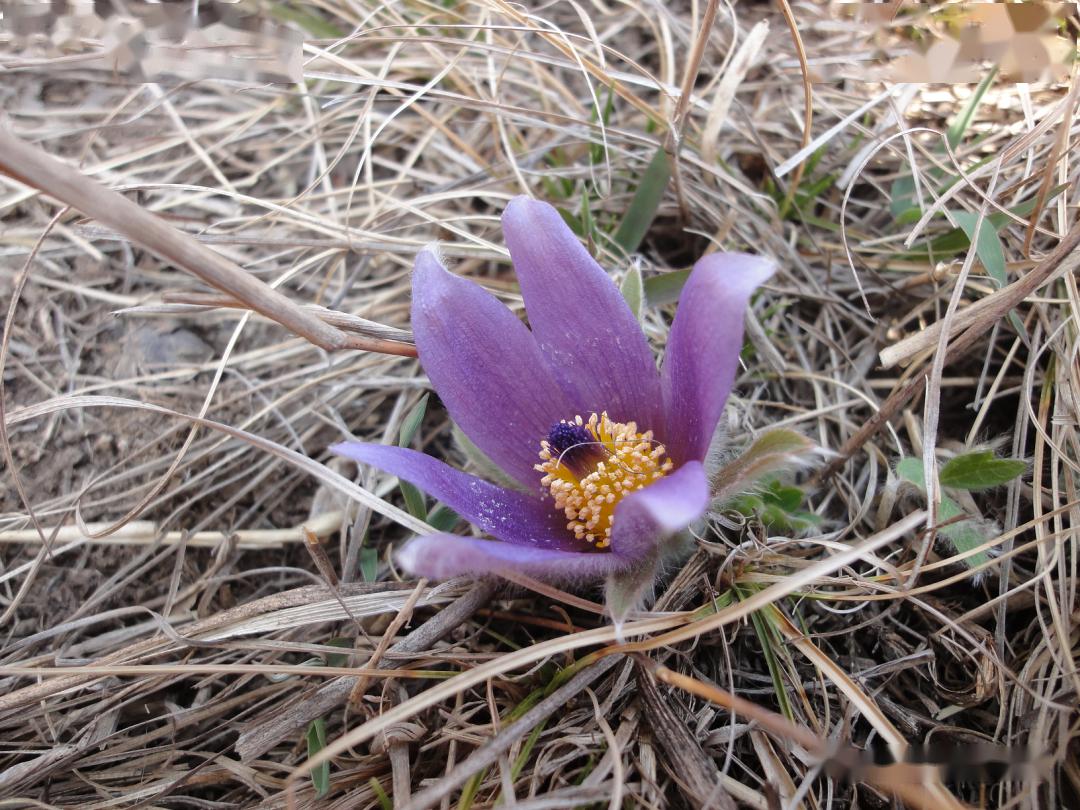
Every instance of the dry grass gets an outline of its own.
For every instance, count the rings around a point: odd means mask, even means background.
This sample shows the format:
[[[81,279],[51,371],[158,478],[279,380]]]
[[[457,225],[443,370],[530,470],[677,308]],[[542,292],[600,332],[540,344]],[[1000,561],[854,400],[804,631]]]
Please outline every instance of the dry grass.
[[[162,263],[124,233],[0,175],[0,268],[11,303],[2,365],[6,466],[0,533],[0,796],[8,807],[467,806],[826,807],[953,806],[937,775],[905,766],[845,773],[851,746],[905,755],[907,743],[997,743],[1025,753],[1037,766],[952,787],[952,796],[978,807],[1078,807],[1078,413],[1076,95],[1067,87],[1020,86],[995,78],[952,150],[940,145],[975,88],[867,84],[857,65],[874,45],[865,34],[840,32],[819,6],[790,7],[802,44],[796,47],[779,7],[722,5],[708,39],[698,40],[706,4],[607,4],[397,3],[325,0],[311,11],[343,36],[306,40],[304,88],[211,81],[143,86],[75,66],[60,73],[11,49],[0,93],[11,130],[164,219],[299,304],[329,308],[328,329],[407,346],[409,270],[416,249],[438,238],[458,270],[520,306],[497,221],[505,201],[524,191],[593,217],[592,248],[619,273],[631,263],[611,239],[658,145],[677,153],[676,171],[637,258],[648,280],[714,247],[771,254],[783,269],[752,307],[748,364],[728,413],[733,437],[791,425],[834,454],[825,469],[798,479],[820,524],[810,531],[767,531],[757,522],[718,520],[692,557],[662,581],[652,612],[629,623],[621,646],[590,593],[572,595],[531,582],[433,585],[402,581],[389,552],[423,523],[407,513],[395,480],[330,459],[325,447],[348,436],[390,442],[428,384],[410,352],[323,351]],[[972,568],[932,533],[937,511],[899,495],[891,469],[902,455],[934,463],[985,443],[1031,464],[1021,479],[963,501],[996,525]],[[944,216],[900,223],[890,206],[895,179],[916,171],[927,212],[935,183],[964,174],[938,209],[996,215],[1006,275],[994,281],[976,251],[929,241],[953,230]],[[413,445],[460,463],[444,413],[433,403]],[[811,130],[804,133],[801,57],[834,73],[813,88]],[[649,336],[662,348],[672,307],[651,305],[643,318]]]

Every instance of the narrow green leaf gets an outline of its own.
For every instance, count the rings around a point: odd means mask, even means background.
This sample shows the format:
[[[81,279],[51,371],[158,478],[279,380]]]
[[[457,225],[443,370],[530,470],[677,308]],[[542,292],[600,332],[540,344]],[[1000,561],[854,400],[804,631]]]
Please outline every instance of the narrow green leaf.
[[[385,791],[377,778],[373,776],[369,780],[369,784],[376,796],[382,810],[394,810],[394,803]]]
[[[1006,261],[997,230],[988,217],[984,217],[979,229],[977,240],[972,239],[975,234],[975,228],[978,221],[978,213],[963,211],[953,211],[952,214],[959,224],[970,242],[975,241],[975,248],[977,256],[989,275],[997,282],[999,289],[1007,285]]]
[[[429,394],[424,394],[403,420],[399,432],[399,446],[406,447],[411,443],[424,418],[429,397]]]
[[[583,236],[587,241],[590,254],[595,253],[596,233],[596,227],[590,206],[590,199],[588,193],[583,193],[581,199],[581,212],[580,217],[582,225]]]
[[[957,117],[950,126],[946,134],[946,139],[950,147],[954,150],[958,147],[970,123],[979,104],[991,85],[997,73],[996,65],[982,80]]]
[[[903,216],[911,217],[907,212],[913,209],[916,221],[921,213],[916,205],[914,176],[906,174],[898,177],[892,182],[889,193],[890,201],[890,209],[894,219]]]
[[[912,174],[904,174],[894,180],[890,188],[890,211],[899,224],[906,224],[917,221],[921,215],[915,195],[915,183]],[[955,150],[960,143],[971,122],[978,105],[989,88],[996,73],[996,68],[988,74],[976,89],[947,131],[946,140],[950,147]],[[920,176],[934,187],[946,176],[940,169],[932,168]],[[937,197],[961,178],[955,177],[941,188],[936,188]],[[940,154],[944,154],[945,150],[939,143],[935,151]],[[968,167],[969,171],[976,167]]]
[[[429,394],[424,394],[403,420],[399,430],[399,446],[406,447],[411,443],[421,425],[426,412]],[[412,484],[403,480],[398,483],[405,503],[406,510],[413,516],[423,520],[427,517],[426,499],[422,492]]]
[[[1009,209],[1012,214],[1021,217],[1027,217],[1033,212],[1037,201],[1037,197],[1032,197]],[[999,230],[1013,221],[1005,213],[998,211],[987,215]],[[1043,206],[1048,204],[1057,197],[1060,193],[1069,188],[1069,183],[1054,185],[1048,193]]]
[[[521,486],[489,458],[472,442],[455,423],[452,427],[452,435],[454,442],[470,463],[474,466],[481,477],[505,487],[521,490]]]
[[[292,22],[304,29],[316,38],[325,39],[340,39],[345,36],[345,32],[316,14],[296,7],[291,3],[275,3],[268,8],[271,16],[281,22]]]
[[[351,650],[353,649],[353,643],[351,639],[338,637],[331,639],[326,642],[327,646],[339,647],[344,649],[349,652],[326,654],[325,666],[339,668],[347,666]]]
[[[428,524],[439,531],[449,531],[461,518],[455,511],[446,505],[440,504],[431,510],[426,519]]]
[[[556,206],[557,211],[564,222],[576,236],[585,239],[587,236],[579,217],[571,211],[563,206]],[[549,197],[554,198],[549,192]]]
[[[306,735],[308,759],[314,757],[326,747],[326,727],[324,718],[317,718],[309,724]],[[320,764],[311,771],[310,776],[317,797],[321,798],[328,793],[330,786],[330,780],[329,761]]]
[[[627,271],[620,286],[620,290],[635,317],[640,320],[643,308],[644,298],[644,288],[642,276],[639,265],[635,264]]]
[[[379,555],[377,550],[368,546],[362,546],[359,550],[359,566],[362,579],[366,582],[373,582],[377,580],[378,576],[378,569]]]
[[[751,612],[751,620],[763,651],[767,667],[774,685],[774,691],[781,713],[790,720],[795,719],[778,654],[784,648],[777,646],[779,633],[772,624],[770,615],[761,611]],[[738,594],[741,601],[751,596],[740,589]]]
[[[614,83],[607,86],[607,95],[601,117],[601,119],[605,127],[609,126],[610,117],[614,107]],[[590,147],[590,164],[595,165],[601,163],[604,158],[604,147],[603,143],[592,143]],[[596,108],[594,107],[591,113],[591,119],[596,121]]]
[[[428,511],[425,497],[423,493],[413,485],[405,481],[399,481],[399,487],[405,502],[406,510],[409,514],[422,520],[426,519]]]
[[[949,460],[941,469],[939,479],[942,486],[968,490],[981,490],[1004,485],[1023,473],[1028,465],[1022,460],[996,458],[990,450],[983,450],[957,456]]]
[[[464,786],[458,801],[458,810],[471,810],[477,792],[481,782],[486,774],[486,771],[480,771],[472,776]]]
[[[539,739],[547,724],[546,718],[536,725],[530,732],[511,768],[511,780],[516,781],[531,757],[531,755]]]
[[[651,276],[643,282],[643,288],[644,298],[649,306],[659,306],[677,302],[684,286],[689,277],[691,269],[684,269]]]
[[[614,237],[615,242],[627,253],[632,253],[639,247],[654,219],[661,203],[671,175],[670,157],[661,145],[657,150],[644,173]]]

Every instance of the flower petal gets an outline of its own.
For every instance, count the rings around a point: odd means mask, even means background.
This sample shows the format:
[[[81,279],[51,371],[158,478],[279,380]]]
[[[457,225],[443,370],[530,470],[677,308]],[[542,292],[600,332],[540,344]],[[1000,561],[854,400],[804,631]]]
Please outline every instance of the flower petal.
[[[642,430],[661,432],[661,390],[655,360],[637,320],[611,278],[589,254],[552,206],[519,196],[508,204],[502,218],[505,239],[518,277],[531,329],[551,370],[575,406],[569,416],[606,411],[615,422],[636,421]]]
[[[768,259],[739,253],[719,253],[704,257],[697,262],[683,290],[670,334],[662,370],[666,427],[665,437],[668,453],[677,463],[704,459],[735,378],[742,341],[745,310],[752,292],[773,274],[776,266]]]
[[[696,461],[690,461],[658,481],[625,497],[616,507],[612,527],[612,554],[628,562],[652,560],[662,541],[685,528],[704,513],[709,501],[708,483],[703,465]]]
[[[413,538],[397,554],[397,562],[412,574],[441,581],[462,574],[478,575],[517,572],[545,580],[566,582],[598,579],[619,567],[620,562],[613,554],[563,551],[525,546],[447,534],[437,534]]]
[[[421,363],[450,415],[473,442],[495,463],[529,490],[538,489],[540,476],[532,467],[537,462],[541,439],[545,439],[552,425],[567,416],[571,406],[547,367],[532,335],[522,322],[496,298],[476,284],[446,271],[433,251],[424,249],[417,256],[413,279],[412,324]]]
[[[394,446],[356,442],[346,442],[329,447],[332,452],[375,467],[409,482],[450,507],[467,520],[486,532],[508,543],[551,549],[579,551],[582,547],[565,528],[566,519],[552,507],[551,503],[512,490],[508,490],[456,469],[426,454],[409,449]]]

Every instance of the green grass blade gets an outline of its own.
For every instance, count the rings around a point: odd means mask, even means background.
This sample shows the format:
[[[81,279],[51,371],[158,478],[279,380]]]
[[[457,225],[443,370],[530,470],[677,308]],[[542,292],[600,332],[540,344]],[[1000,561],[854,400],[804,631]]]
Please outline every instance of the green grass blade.
[[[394,804],[376,777],[372,776],[369,781],[369,784],[376,796],[382,810],[394,810]]]
[[[980,83],[959,114],[950,126],[946,134],[946,139],[951,149],[956,150],[970,124],[976,110],[984,95],[985,95],[997,74],[997,67],[995,66]]]
[[[643,175],[635,193],[614,237],[614,241],[628,254],[637,250],[644,238],[656,215],[671,176],[670,158],[662,146],[657,149]]]
[[[306,735],[308,759],[313,758],[326,747],[326,727],[324,718],[317,718],[309,724]],[[321,798],[329,792],[330,784],[330,764],[329,761],[320,764],[311,771],[310,776],[317,797]]]
[[[291,3],[276,3],[269,7],[269,14],[280,22],[291,22],[299,26],[316,38],[325,39],[340,39],[345,36],[345,32],[316,14],[296,7]]]
[[[425,394],[410,411],[405,417],[399,430],[399,446],[406,447],[411,443],[421,424],[425,415],[429,395]],[[406,510],[413,516],[425,521],[428,513],[425,497],[421,491],[413,485],[405,481],[400,481],[399,487],[405,502]]]

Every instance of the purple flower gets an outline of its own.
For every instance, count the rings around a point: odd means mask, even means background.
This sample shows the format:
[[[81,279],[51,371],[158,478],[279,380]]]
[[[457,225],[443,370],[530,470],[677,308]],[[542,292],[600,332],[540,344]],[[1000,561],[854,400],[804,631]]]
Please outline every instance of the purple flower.
[[[520,284],[531,329],[483,288],[446,270],[434,250],[424,249],[416,259],[413,281],[412,323],[421,363],[451,417],[477,447],[521,489],[504,488],[451,467],[425,454],[399,447],[350,442],[333,446],[332,451],[405,479],[452,508],[496,541],[444,534],[416,537],[398,554],[401,565],[414,574],[435,579],[515,571],[556,581],[599,579],[639,583],[623,589],[637,591],[651,578],[664,543],[703,515],[711,498],[703,462],[735,377],[742,340],[744,311],[751,293],[774,272],[772,262],[745,254],[712,254],[697,262],[684,288],[660,372],[638,322],[619,291],[550,205],[520,196],[509,203],[503,216],[504,234]]]

